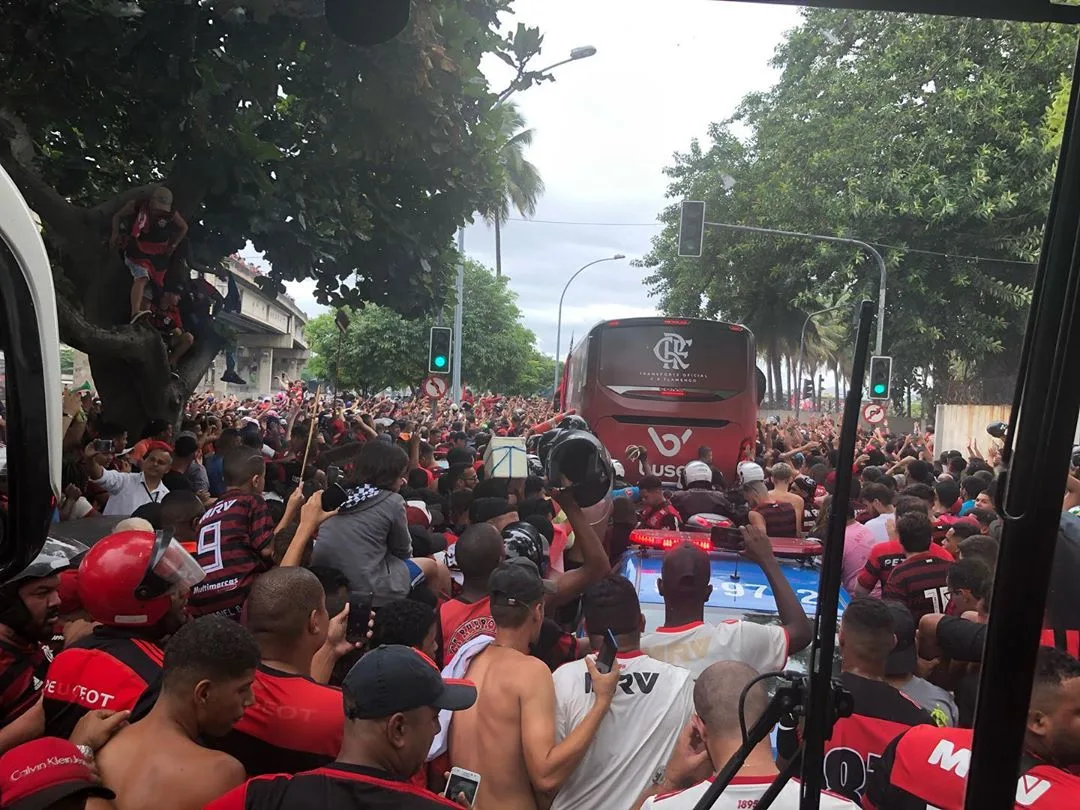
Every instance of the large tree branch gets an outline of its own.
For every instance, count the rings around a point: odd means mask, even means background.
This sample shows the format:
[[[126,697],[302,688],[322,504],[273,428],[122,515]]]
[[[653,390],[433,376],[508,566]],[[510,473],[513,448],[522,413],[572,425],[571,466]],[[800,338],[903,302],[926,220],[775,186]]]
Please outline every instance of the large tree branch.
[[[66,241],[76,235],[86,224],[86,210],[72,204],[57,192],[30,167],[34,156],[32,140],[24,123],[9,110],[0,109],[0,163],[17,185],[30,207],[41,219],[43,223],[56,232],[59,240]]]
[[[114,358],[121,358],[136,367],[145,367],[152,363],[166,364],[164,347],[157,333],[141,325],[104,328],[91,323],[83,314],[64,298],[57,296],[57,305],[60,334],[63,341],[74,348],[89,355],[98,354]],[[157,345],[157,352],[152,351],[151,343]]]
[[[226,343],[225,339],[212,330],[197,339],[193,347],[182,359],[179,365],[181,402],[186,402],[205,375],[210,365]]]

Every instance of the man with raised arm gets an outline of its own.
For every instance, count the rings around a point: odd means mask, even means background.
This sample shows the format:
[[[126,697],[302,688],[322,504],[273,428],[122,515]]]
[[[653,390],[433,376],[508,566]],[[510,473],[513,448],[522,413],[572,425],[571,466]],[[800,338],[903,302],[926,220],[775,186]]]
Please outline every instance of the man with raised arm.
[[[522,557],[501,564],[490,577],[491,611],[496,627],[495,640],[472,660],[464,677],[477,686],[478,698],[474,708],[456,714],[449,731],[449,753],[452,764],[479,773],[483,779],[474,804],[475,810],[535,810],[548,802],[536,794],[554,794],[574,771],[587,752],[612,701],[620,675],[617,661],[610,673],[600,674],[591,659],[585,659],[596,702],[563,741],[556,743],[556,700],[552,676],[546,664],[529,654],[529,645],[537,639],[543,622],[545,598],[555,587],[542,579],[534,563]]]

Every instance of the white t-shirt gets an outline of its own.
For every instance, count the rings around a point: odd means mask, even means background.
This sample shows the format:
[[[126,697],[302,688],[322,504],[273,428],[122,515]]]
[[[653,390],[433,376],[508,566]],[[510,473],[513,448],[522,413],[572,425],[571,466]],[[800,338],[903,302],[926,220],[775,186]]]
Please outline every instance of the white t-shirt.
[[[773,777],[742,777],[736,776],[712,806],[713,810],[741,810],[753,808],[772,782]],[[642,810],[692,810],[713,783],[711,779],[680,792],[649,797],[642,806]],[[799,810],[800,800],[800,787],[798,779],[792,778],[785,785],[770,807],[779,810]],[[822,790],[820,805],[821,810],[857,810],[860,806],[847,799]]]
[[[670,628],[661,627],[643,637],[641,646],[650,656],[690,670],[695,681],[710,664],[720,661],[739,661],[748,665],[760,673],[782,670],[788,661],[788,637],[786,629],[779,625],[763,625],[752,622],[733,619],[714,625],[697,622]]]
[[[867,529],[869,529],[876,543],[888,542],[889,538],[887,525],[888,521],[895,521],[895,513],[885,513],[871,519],[864,524]]]
[[[113,470],[104,470],[101,478],[90,482],[100,486],[109,493],[109,498],[103,511],[103,516],[115,516],[130,517],[134,511],[145,504],[152,502],[160,503],[170,490],[161,482],[153,491],[148,490],[142,472],[121,473]]]
[[[664,663],[639,652],[618,655],[621,668],[620,682],[611,704],[585,757],[559,791],[551,810],[604,810],[632,807],[656,772],[664,768],[680,732],[689,720],[693,710],[693,681],[686,669]],[[585,661],[579,660],[560,666],[553,675],[556,698],[556,735],[561,742],[591,709],[595,699],[589,686]]]

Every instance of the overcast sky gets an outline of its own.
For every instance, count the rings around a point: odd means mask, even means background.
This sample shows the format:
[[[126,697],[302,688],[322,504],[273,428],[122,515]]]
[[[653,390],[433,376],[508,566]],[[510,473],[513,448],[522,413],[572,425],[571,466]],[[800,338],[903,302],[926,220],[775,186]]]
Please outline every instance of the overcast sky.
[[[710,0],[515,0],[515,15],[504,20],[509,31],[520,21],[544,32],[544,52],[534,65],[537,69],[565,58],[574,46],[595,45],[598,55],[557,69],[558,81],[536,86],[513,97],[536,135],[527,157],[538,167],[547,187],[533,222],[511,221],[503,230],[503,269],[518,297],[527,325],[536,332],[540,350],[554,354],[559,295],[568,277],[584,263],[623,252],[628,259],[590,266],[569,288],[563,310],[562,354],[572,333],[580,336],[597,320],[655,313],[655,305],[642,282],[643,273],[628,264],[648,251],[657,215],[665,204],[666,177],[661,173],[676,151],[685,150],[693,137],[704,137],[708,123],[728,117],[746,92],[767,88],[776,78],[767,63],[784,32],[798,23],[795,8]],[[466,253],[494,268],[494,234],[481,223],[466,229]],[[312,315],[323,310],[312,298],[313,283],[287,284],[302,309]],[[508,85],[510,69],[494,57],[483,65],[496,92]],[[634,225],[567,225],[548,222],[638,223]]]

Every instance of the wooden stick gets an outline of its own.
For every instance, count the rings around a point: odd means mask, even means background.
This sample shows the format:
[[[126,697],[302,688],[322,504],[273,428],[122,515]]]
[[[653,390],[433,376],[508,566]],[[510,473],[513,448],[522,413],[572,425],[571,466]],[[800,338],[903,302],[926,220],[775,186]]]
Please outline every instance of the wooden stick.
[[[309,427],[309,433],[300,474],[301,485],[303,482],[312,442],[315,425],[318,417],[319,403],[322,388],[320,383],[317,388],[313,402],[311,421]]]

